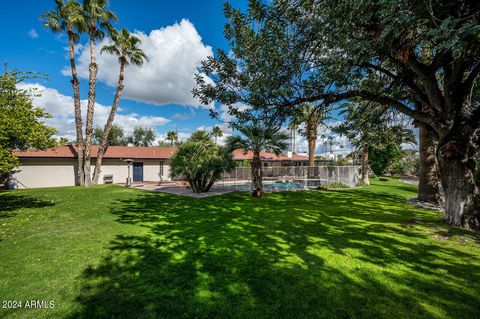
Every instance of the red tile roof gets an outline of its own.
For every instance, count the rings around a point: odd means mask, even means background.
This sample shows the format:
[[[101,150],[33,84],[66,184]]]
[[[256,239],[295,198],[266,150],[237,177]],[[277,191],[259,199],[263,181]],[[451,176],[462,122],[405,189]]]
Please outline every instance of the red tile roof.
[[[120,158],[124,159],[128,158],[137,159],[169,159],[176,149],[175,147],[144,147],[122,146],[109,146],[105,153],[104,158]],[[76,146],[70,145],[57,146],[59,147],[43,150],[38,150],[16,151],[12,153],[19,158],[77,158],[77,151]],[[95,158],[98,151],[98,146],[92,146],[92,157]]]
[[[176,147],[145,147],[123,146],[109,146],[105,153],[104,158],[127,159],[127,158],[138,159],[169,159],[176,149]],[[77,150],[76,146],[70,145],[57,146],[59,147],[43,150],[14,151],[13,154],[20,158],[77,158]],[[308,157],[294,154],[289,158],[285,153],[278,156],[272,153],[262,152],[260,155],[262,160],[267,161],[308,161]],[[243,150],[236,150],[232,153],[234,160],[253,160],[253,152],[250,151],[244,154]],[[92,158],[95,158],[98,150],[98,146],[92,146]]]
[[[261,152],[260,155],[261,159],[265,161],[308,161],[308,157],[294,154],[290,157],[287,156],[287,154],[282,154],[278,156],[273,153]],[[253,152],[249,151],[245,154],[243,150],[236,150],[232,153],[234,160],[252,160],[253,158]]]

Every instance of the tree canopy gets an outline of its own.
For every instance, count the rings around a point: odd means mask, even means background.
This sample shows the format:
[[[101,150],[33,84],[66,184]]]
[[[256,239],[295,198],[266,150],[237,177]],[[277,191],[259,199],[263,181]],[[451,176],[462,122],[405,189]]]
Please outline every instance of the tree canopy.
[[[480,135],[480,101],[472,99],[472,93],[480,71],[480,4],[473,1],[456,0],[448,1],[443,0],[421,1],[406,0],[396,1],[277,0],[267,4],[258,0],[251,0],[245,13],[226,4],[225,12],[228,22],[225,28],[225,36],[232,48],[230,54],[220,50],[204,62],[194,92],[204,104],[216,101],[229,106],[229,113],[241,119],[252,117],[252,113],[274,114],[277,121],[282,122],[292,114],[295,106],[308,102],[321,102],[328,106],[352,98],[361,98],[395,110],[434,130],[438,143],[437,155],[442,181],[446,191],[446,221],[465,227],[480,227],[480,191],[475,182],[475,155],[479,149]],[[243,103],[252,107],[244,112],[239,108]]]
[[[128,143],[133,144],[133,146],[142,146],[146,147],[148,146],[152,146],[155,139],[155,131],[151,128],[139,126],[135,126],[133,133],[129,136],[127,138]]]
[[[51,116],[44,109],[34,106],[32,100],[33,95],[41,93],[30,90],[22,89],[16,86],[24,80],[26,75],[16,71],[8,71],[0,75],[0,175],[7,173],[19,165],[19,160],[11,154],[13,150],[25,150],[30,148],[43,149],[57,145],[56,141],[53,137],[56,132],[56,130],[45,125],[43,121]]]

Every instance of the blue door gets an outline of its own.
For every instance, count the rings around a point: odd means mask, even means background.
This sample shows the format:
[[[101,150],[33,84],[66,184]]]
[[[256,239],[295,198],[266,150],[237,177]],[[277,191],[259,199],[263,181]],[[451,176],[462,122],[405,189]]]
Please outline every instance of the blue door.
[[[143,163],[134,162],[133,165],[133,182],[142,182],[143,180]]]

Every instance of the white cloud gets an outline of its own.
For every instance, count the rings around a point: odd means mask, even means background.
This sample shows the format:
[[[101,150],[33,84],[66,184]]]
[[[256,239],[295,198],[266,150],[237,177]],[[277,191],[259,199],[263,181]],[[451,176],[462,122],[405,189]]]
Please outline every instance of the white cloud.
[[[39,36],[39,35],[36,30],[32,28],[32,30],[31,28],[29,32],[28,30],[28,33],[29,37],[33,39],[37,39]]]
[[[145,53],[148,59],[142,66],[130,65],[126,67],[124,98],[160,105],[172,103],[194,107],[204,107],[198,100],[193,98],[191,91],[195,85],[194,76],[197,72],[201,62],[213,54],[212,48],[204,44],[193,24],[184,19],[179,22],[167,27],[151,31],[148,35],[140,31],[135,31],[134,35],[141,39],[140,47]],[[100,54],[101,48],[110,40],[106,39],[95,45],[97,56],[97,62],[99,66],[98,80],[111,87],[115,87],[118,79],[119,66],[117,57],[106,53]],[[88,66],[90,58],[88,46],[79,47],[78,68],[79,77],[88,78]],[[67,66],[62,72],[65,75],[70,76],[70,70]]]
[[[76,138],[75,124],[73,102],[73,98],[62,94],[55,89],[46,87],[39,84],[29,84],[23,83],[18,86],[23,89],[34,89],[38,95],[33,98],[34,105],[43,108],[54,117],[45,120],[46,124],[58,130],[57,136],[67,138],[72,140]],[[126,134],[133,132],[133,128],[137,125],[150,127],[154,128],[168,123],[170,120],[163,117],[148,116],[144,116],[134,113],[123,114],[120,107],[114,122],[124,128]],[[110,106],[106,106],[98,103],[95,104],[94,125],[104,126],[108,117],[110,110]],[[82,107],[83,123],[85,123],[87,100],[81,100]]]

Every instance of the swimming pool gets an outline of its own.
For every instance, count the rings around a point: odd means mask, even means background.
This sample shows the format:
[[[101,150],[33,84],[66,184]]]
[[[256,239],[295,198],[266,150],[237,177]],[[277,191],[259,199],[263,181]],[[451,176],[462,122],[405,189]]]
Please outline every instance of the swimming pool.
[[[294,181],[287,181],[263,182],[263,188],[265,192],[275,192],[284,191],[301,190],[312,189],[317,188],[321,184],[320,180],[313,181],[298,180]],[[227,189],[245,192],[251,191],[252,184],[249,182],[246,183],[228,184],[223,185],[224,188]]]

